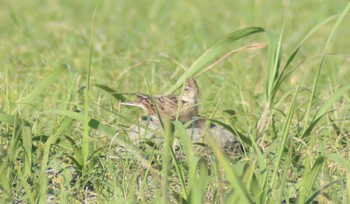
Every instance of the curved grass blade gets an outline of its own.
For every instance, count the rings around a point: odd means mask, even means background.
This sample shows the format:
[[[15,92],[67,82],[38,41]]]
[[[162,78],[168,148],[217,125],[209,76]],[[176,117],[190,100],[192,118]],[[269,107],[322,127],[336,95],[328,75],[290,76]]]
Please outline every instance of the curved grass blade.
[[[204,196],[208,181],[208,167],[206,162],[204,158],[198,157],[194,157],[190,164],[189,174],[188,178],[190,194],[190,198],[189,203],[204,203]]]
[[[179,121],[174,121],[175,129],[176,129],[180,139],[181,145],[186,156],[186,160],[187,160],[189,164],[192,160],[195,154],[192,146],[192,142],[186,131],[185,126]]]
[[[332,95],[327,101],[325,101],[317,113],[315,117],[315,119],[317,119],[321,117],[328,112],[328,110],[333,104],[336,101],[341,97],[345,95],[343,94],[349,90],[350,90],[350,85],[346,85],[338,90],[333,94]]]
[[[321,107],[317,112],[315,116],[312,121],[304,131],[302,135],[302,138],[304,138],[308,136],[321,118],[327,114],[328,110],[332,105],[337,100],[344,95],[344,93],[350,90],[350,85],[346,85],[338,90],[333,94],[325,101]]]
[[[339,15],[336,15],[328,18],[319,24],[312,28],[300,42],[289,57],[286,62],[286,63],[281,71],[281,72],[277,77],[275,86],[274,86],[270,97],[273,99],[277,92],[279,88],[282,83],[287,77],[289,75],[297,68],[300,64],[292,69],[293,70],[290,70],[288,68],[295,57],[298,53],[303,44],[317,31],[326,24],[330,22],[335,19]],[[286,74],[285,72],[288,70],[289,70]]]
[[[62,65],[53,72],[38,84],[34,87],[37,87],[33,90],[27,95],[24,98],[20,99],[20,102],[25,103],[31,103],[35,101],[48,87],[61,77],[61,76],[68,68],[68,66],[66,65]]]
[[[236,41],[242,38],[247,36],[265,31],[263,28],[259,27],[248,27],[231,33],[218,42],[197,59],[191,66],[178,80],[166,93],[167,94],[171,94],[183,84],[187,78],[195,75],[204,69],[212,62],[216,59],[218,58],[228,51],[231,44]]]
[[[323,192],[328,188],[334,185],[334,184],[341,183],[342,181],[342,179],[338,179],[338,180],[332,182],[324,186],[316,191],[309,197],[305,203],[308,204],[313,204],[313,202],[318,195],[322,192]]]
[[[208,119],[212,122],[219,125],[229,131],[234,135],[239,137],[241,141],[245,143],[246,145],[251,146],[252,146],[252,142],[251,139],[246,136],[240,132],[236,130],[230,126],[220,121],[213,119]]]
[[[97,84],[93,85],[95,86],[102,89],[103,90],[110,94],[116,99],[119,101],[124,102],[126,101],[126,98],[121,94],[116,92],[116,91],[109,87],[105,85]]]
[[[317,90],[317,86],[320,73],[323,67],[324,62],[328,48],[333,37],[340,24],[343,20],[350,9],[350,2],[349,2],[344,9],[334,25],[328,37],[324,48],[319,67],[318,67],[314,80],[313,87],[311,93],[311,95],[306,113],[304,127],[302,135],[305,135],[305,133],[308,128],[309,118],[311,114],[312,104],[313,106],[313,101],[315,94]],[[311,124],[313,122],[312,120]]]
[[[350,164],[349,160],[346,159],[342,157],[338,154],[336,153],[332,153],[334,154],[327,155],[327,158],[331,159],[336,162],[350,173]]]
[[[306,196],[308,195],[308,194],[312,189],[320,172],[324,162],[324,157],[320,157],[315,161],[314,165],[309,173],[305,174],[303,179],[301,188],[303,188],[300,191],[300,195],[298,201],[298,203],[305,203]]]
[[[4,122],[13,124],[19,126],[23,125],[26,126],[31,126],[29,122],[20,118],[17,116],[7,115],[9,114],[0,113],[0,122]]]

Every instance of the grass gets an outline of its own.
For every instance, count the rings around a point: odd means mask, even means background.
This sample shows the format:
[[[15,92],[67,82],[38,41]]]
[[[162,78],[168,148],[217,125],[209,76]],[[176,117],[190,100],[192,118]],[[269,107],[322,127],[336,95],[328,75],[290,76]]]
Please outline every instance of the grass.
[[[159,203],[175,202],[180,203],[302,203],[348,203],[350,194],[349,131],[349,59],[348,46],[350,4],[346,1],[322,1],[266,3],[262,1],[221,2],[183,1],[93,1],[31,1],[21,2],[4,0],[0,9],[0,71],[0,154],[0,198],[2,203],[46,203],[49,198],[60,203],[92,203],[108,202]],[[131,98],[130,93],[139,92],[157,94],[177,91],[187,77],[195,75],[201,90],[200,111],[203,116],[235,132],[246,152],[239,158],[228,157],[211,138],[206,138],[209,148],[200,153],[192,144],[183,124],[175,122],[173,127],[168,121],[163,121],[164,133],[153,132],[166,140],[160,144],[148,141],[136,145],[128,139],[127,128],[138,123],[138,118],[143,114],[142,110],[120,106],[120,102]],[[181,148],[176,152],[172,147],[177,139]]]

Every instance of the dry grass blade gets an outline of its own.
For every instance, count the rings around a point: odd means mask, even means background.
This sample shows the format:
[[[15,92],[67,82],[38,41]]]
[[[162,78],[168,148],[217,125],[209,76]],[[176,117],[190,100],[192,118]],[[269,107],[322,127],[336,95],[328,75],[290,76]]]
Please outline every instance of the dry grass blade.
[[[225,37],[213,46],[210,48],[195,61],[191,66],[178,80],[166,93],[166,94],[170,94],[172,93],[182,85],[187,78],[195,75],[202,71],[204,69],[211,63],[216,59],[221,57],[222,55],[228,51],[231,44],[240,39],[257,33],[263,32],[266,31],[262,28],[258,27],[249,27],[247,28],[241,29],[231,33]]]
[[[267,47],[267,44],[265,43],[253,43],[255,44],[248,45],[237,49],[229,52],[220,58],[203,70],[199,72],[196,76],[200,75],[205,72],[211,69],[220,63],[224,60],[233,55],[244,51],[249,50],[262,49]]]

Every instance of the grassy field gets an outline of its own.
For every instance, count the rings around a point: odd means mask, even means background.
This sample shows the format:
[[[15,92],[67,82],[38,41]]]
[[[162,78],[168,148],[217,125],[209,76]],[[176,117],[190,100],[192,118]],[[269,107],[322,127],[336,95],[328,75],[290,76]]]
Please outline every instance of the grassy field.
[[[350,87],[350,40],[350,4],[346,0],[292,1],[200,1],[85,1],[1,0],[0,11],[0,203],[7,203],[139,203],[292,203],[350,203],[349,121]],[[133,99],[132,93],[170,94],[182,85],[187,76],[195,76],[200,88],[199,109],[203,117],[221,122],[225,128],[236,134],[245,151],[239,158],[227,157],[218,146],[208,138],[208,151],[198,153],[192,147],[182,124],[176,124],[175,133],[168,131],[157,135],[166,139],[164,143],[151,145],[152,141],[136,145],[128,139],[128,127],[138,124],[138,119],[146,113],[140,109],[121,106],[120,101]],[[172,150],[175,137],[180,147],[177,153]]]

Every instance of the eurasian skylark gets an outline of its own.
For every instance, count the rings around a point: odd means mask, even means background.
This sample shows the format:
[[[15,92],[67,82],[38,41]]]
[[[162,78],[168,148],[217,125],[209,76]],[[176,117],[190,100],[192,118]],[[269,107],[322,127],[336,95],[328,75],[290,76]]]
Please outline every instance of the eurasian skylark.
[[[184,123],[190,120],[194,117],[198,116],[198,112],[197,99],[199,92],[198,86],[194,78],[188,78],[186,81],[183,94],[182,96],[176,95],[169,95],[163,96],[161,95],[153,97],[154,103],[151,96],[143,94],[136,94],[138,100],[131,102],[125,102],[121,104],[140,107],[148,111],[153,119],[158,119],[158,117],[154,102],[155,102],[160,116],[162,118],[168,118],[171,120],[176,120],[176,118],[183,123]]]

